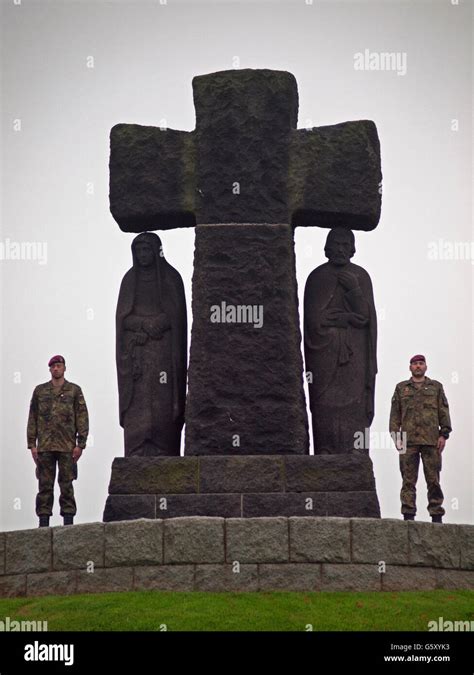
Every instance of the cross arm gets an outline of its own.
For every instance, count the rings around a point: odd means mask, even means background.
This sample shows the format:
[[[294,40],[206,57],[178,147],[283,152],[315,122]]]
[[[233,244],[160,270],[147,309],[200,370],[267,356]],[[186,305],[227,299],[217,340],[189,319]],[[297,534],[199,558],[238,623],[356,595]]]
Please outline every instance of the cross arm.
[[[194,140],[192,132],[186,132],[132,124],[117,124],[110,131],[110,211],[123,232],[141,232],[145,230],[166,229],[195,226],[194,205],[195,197]]]
[[[360,120],[309,129],[291,130],[288,197],[292,224],[296,226],[313,226],[326,227],[343,226],[355,230],[372,230],[378,225],[381,208],[381,183],[382,179],[379,140],[375,123],[368,120]]]

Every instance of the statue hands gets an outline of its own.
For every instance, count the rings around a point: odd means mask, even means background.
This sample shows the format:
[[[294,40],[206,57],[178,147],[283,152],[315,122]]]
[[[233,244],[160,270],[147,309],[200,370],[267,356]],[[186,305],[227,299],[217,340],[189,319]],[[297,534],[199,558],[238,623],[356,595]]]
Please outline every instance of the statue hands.
[[[338,279],[341,284],[346,291],[350,291],[359,288],[359,283],[357,277],[354,273],[347,271],[341,271],[338,275]]]
[[[326,327],[333,327],[346,328],[350,325],[356,328],[361,328],[365,327],[367,323],[367,319],[361,315],[354,312],[347,312],[341,309],[335,308],[330,308],[324,311],[322,322],[321,320],[321,326]]]
[[[162,313],[158,315],[158,316],[143,320],[143,327],[146,333],[150,338],[155,339],[161,339],[165,331],[171,328],[171,325],[167,318],[166,314]]]
[[[137,332],[134,334],[134,338],[135,344],[140,345],[144,345],[146,342],[148,338],[147,334],[143,332]]]
[[[321,325],[325,327],[332,327],[347,328],[351,321],[352,313],[343,311],[343,310],[336,308],[330,308],[325,311],[322,320]]]
[[[168,318],[167,313],[163,312],[158,315],[157,320],[158,321],[161,328],[161,331],[164,332],[167,330],[171,329],[171,323]]]
[[[162,336],[162,332],[159,325],[156,316],[148,319],[144,319],[142,323],[144,331],[146,332],[147,336],[153,339],[160,339]]]

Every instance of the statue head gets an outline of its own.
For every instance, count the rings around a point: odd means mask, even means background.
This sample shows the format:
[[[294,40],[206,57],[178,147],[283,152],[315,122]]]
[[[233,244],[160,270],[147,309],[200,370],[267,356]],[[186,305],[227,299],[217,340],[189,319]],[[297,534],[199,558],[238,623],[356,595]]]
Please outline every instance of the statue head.
[[[134,261],[134,263],[143,268],[149,268],[154,265],[159,263],[162,247],[160,238],[156,234],[149,232],[144,232],[135,237],[132,243],[132,250]]]
[[[336,227],[331,229],[327,237],[324,251],[326,256],[331,264],[338,266],[344,266],[348,264],[355,253],[355,240],[353,232],[351,230],[341,227]]]

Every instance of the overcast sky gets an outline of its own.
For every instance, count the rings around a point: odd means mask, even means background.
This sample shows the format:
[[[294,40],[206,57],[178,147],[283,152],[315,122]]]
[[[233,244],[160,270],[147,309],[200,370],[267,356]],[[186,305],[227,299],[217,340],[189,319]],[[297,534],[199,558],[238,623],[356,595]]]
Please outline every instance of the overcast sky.
[[[299,91],[299,127],[326,125],[357,119],[375,120],[381,142],[383,181],[382,217],[376,231],[356,234],[355,262],[366,269],[372,277],[379,324],[376,414],[371,430],[381,437],[387,430],[391,397],[396,383],[408,377],[409,356],[421,352],[427,356],[428,376],[443,382],[450,405],[454,431],[445,450],[441,484],[445,494],[446,522],[473,523],[473,346],[471,158],[472,154],[471,5],[461,0],[346,2],[177,2],[109,2],[2,0],[2,132],[0,269],[1,273],[1,529],[21,529],[38,525],[34,507],[37,486],[31,456],[26,447],[26,425],[29,402],[34,386],[49,379],[48,358],[59,352],[67,358],[67,379],[81,385],[90,411],[91,441],[79,463],[79,480],[75,484],[79,523],[102,520],[113,457],[123,456],[123,432],[119,425],[114,346],[114,317],[120,281],[131,264],[130,245],[134,235],[121,233],[108,208],[109,129],[118,122],[157,125],[191,131],[195,124],[191,82],[193,76],[235,67],[286,70],[295,75]],[[383,517],[400,517],[398,456],[392,448],[375,447],[371,450]],[[191,286],[194,232],[189,229],[160,232],[167,260],[180,272],[184,281],[191,327]],[[305,281],[312,269],[326,261],[323,251],[327,230],[300,227],[295,234],[300,311]],[[375,63],[380,53],[394,54],[391,69],[356,69],[359,54]],[[11,259],[15,244],[34,244],[37,259]],[[420,519],[428,520],[424,479],[420,468],[418,511]],[[52,524],[62,523],[56,500]]]

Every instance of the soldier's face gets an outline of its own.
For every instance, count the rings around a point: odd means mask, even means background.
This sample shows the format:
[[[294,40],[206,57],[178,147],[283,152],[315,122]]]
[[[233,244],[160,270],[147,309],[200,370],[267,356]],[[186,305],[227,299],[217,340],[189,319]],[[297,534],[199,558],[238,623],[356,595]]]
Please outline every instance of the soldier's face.
[[[62,363],[53,363],[49,368],[51,375],[54,379],[59,379],[63,377],[66,368],[64,364]]]
[[[147,267],[153,264],[154,260],[154,256],[153,251],[148,244],[143,242],[144,243],[138,243],[135,248],[135,252],[139,265],[143,267]]]
[[[422,376],[426,373],[427,367],[426,362],[422,361],[414,361],[414,362],[410,364],[410,370],[413,375],[418,376]]]

